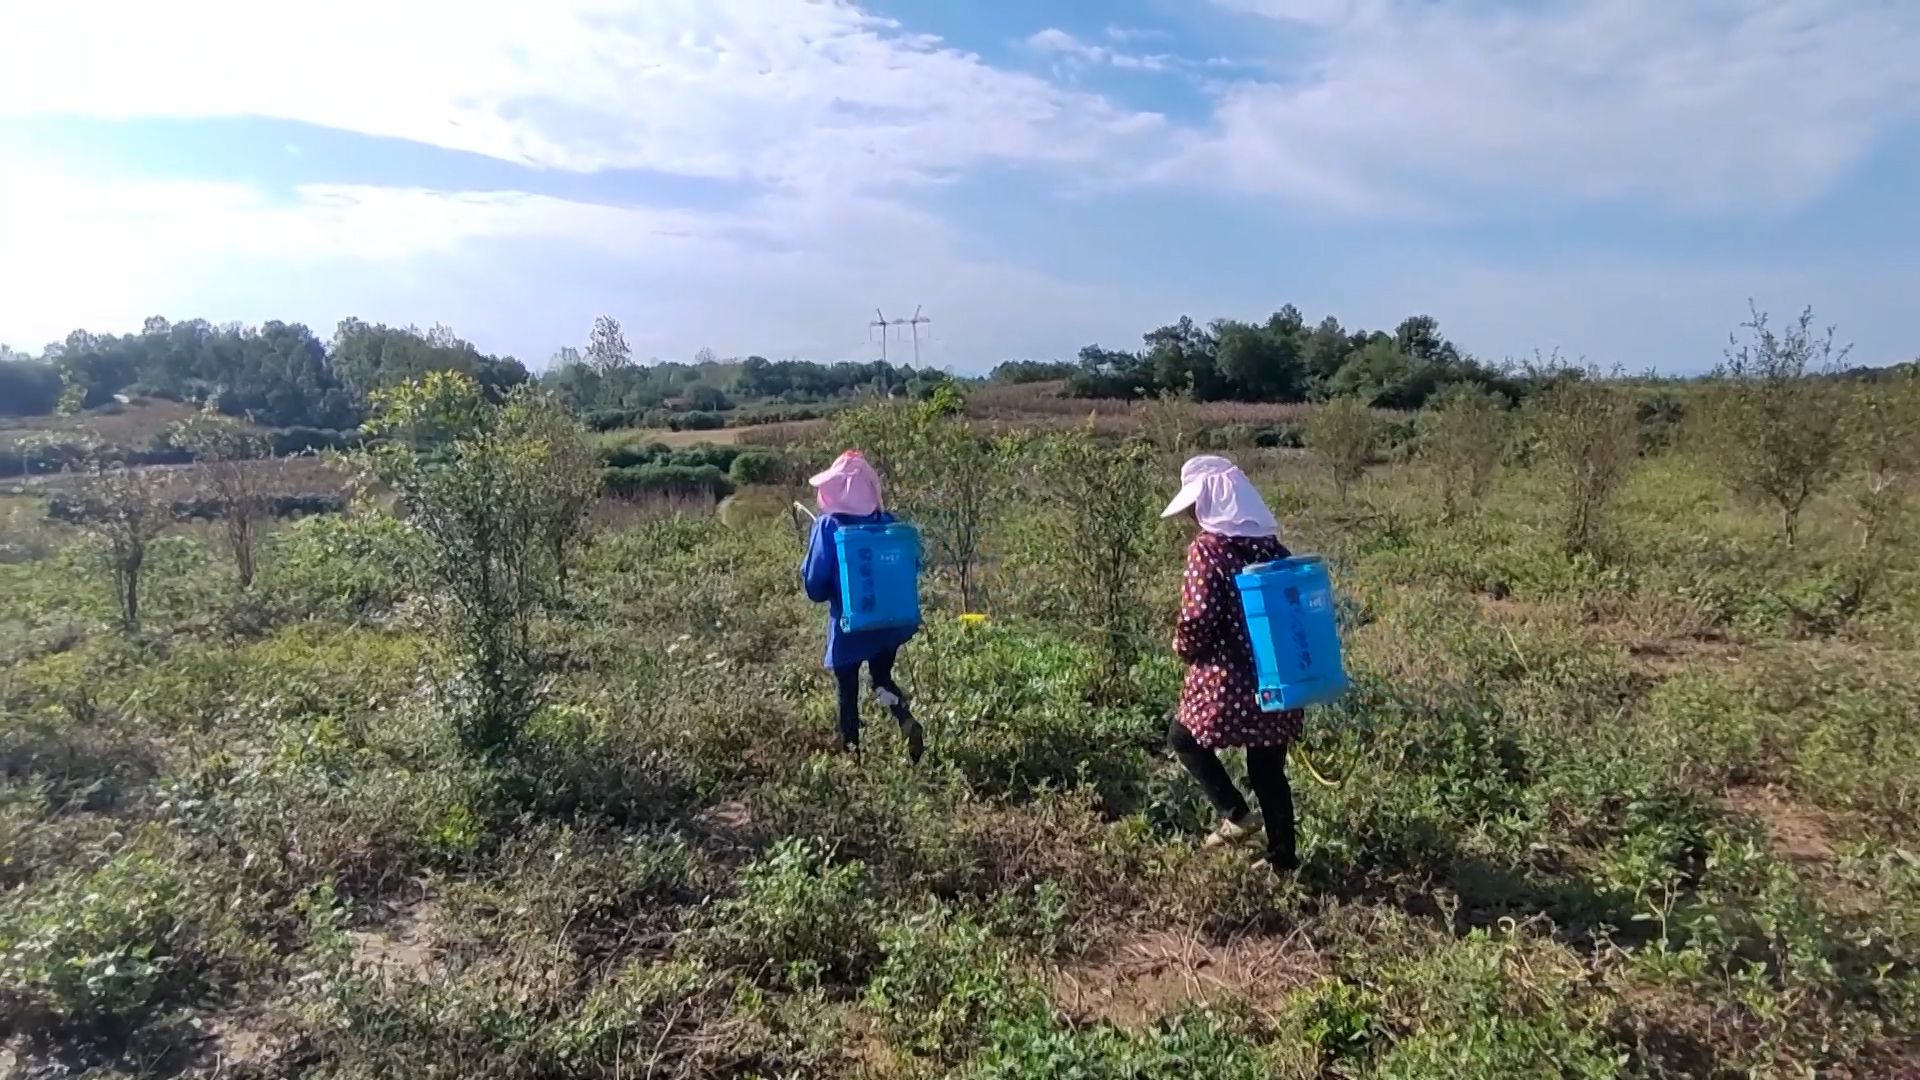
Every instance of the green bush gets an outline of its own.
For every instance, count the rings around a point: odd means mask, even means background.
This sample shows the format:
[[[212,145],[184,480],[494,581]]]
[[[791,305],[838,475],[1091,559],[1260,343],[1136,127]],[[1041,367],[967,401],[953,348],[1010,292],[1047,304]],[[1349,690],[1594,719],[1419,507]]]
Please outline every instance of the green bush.
[[[638,499],[659,495],[723,498],[733,493],[734,485],[724,470],[712,465],[642,465],[633,467],[604,469],[601,473],[602,488],[606,494],[623,499]]]
[[[625,468],[666,462],[672,453],[672,449],[662,443],[654,442],[641,443],[625,440],[602,447],[601,461],[604,466],[611,468]]]
[[[892,922],[880,934],[880,948],[885,959],[874,974],[866,995],[867,1005],[879,1015],[894,1039],[918,1053],[951,1060],[965,1056],[986,1037],[992,1026],[1014,1018],[1046,1011],[1046,996],[1021,973],[1018,963],[995,938],[991,927],[963,913],[939,907]]]
[[[738,894],[715,904],[705,944],[714,959],[747,967],[775,985],[803,988],[829,981],[846,982],[863,976],[875,959],[877,940],[873,903],[866,893],[867,868],[860,862],[833,863],[825,848],[802,841],[782,840],[763,858],[741,869],[737,879]]]
[[[1387,975],[1384,995],[1388,1011],[1411,1029],[1380,1053],[1368,1075],[1419,1080],[1441,1075],[1612,1078],[1623,1073],[1629,1056],[1598,1033],[1595,1018],[1581,1015],[1571,1000],[1577,988],[1564,974],[1544,965],[1523,967],[1524,945],[1498,940],[1483,931],[1474,931],[1463,941],[1443,946]]]
[[[153,853],[133,850],[118,855],[97,870],[79,871],[29,887],[0,910],[0,1018],[0,1033],[25,1034],[51,1027],[93,1029],[111,1037],[123,1034],[169,1004],[183,1004],[208,987],[206,979],[220,959],[208,950],[214,911],[200,901],[205,892]]]
[[[470,753],[491,757],[510,747],[526,717],[542,660],[532,641],[532,626],[559,596],[587,514],[592,486],[591,458],[585,434],[552,399],[533,389],[518,388],[497,406],[469,376],[441,372],[378,394],[369,429],[390,439],[361,451],[361,465],[393,488],[421,542],[417,571],[452,633],[457,670],[449,688],[457,732]]]
[[[1328,471],[1343,501],[1363,475],[1375,452],[1379,437],[1378,424],[1372,410],[1365,401],[1357,397],[1335,398],[1318,408],[1307,421],[1306,440],[1309,449]]]
[[[1201,1076],[1226,1080],[1263,1080],[1275,1074],[1275,1062],[1258,1037],[1235,1029],[1229,1022],[1211,1013],[1190,1009],[1147,1031],[1127,1031],[1105,1023],[1075,1028],[1036,1012],[995,1029],[993,1044],[960,1074],[972,1077],[1126,1077],[1135,1080],[1183,1080]]]
[[[1570,552],[1592,554],[1601,549],[1613,505],[1638,456],[1639,440],[1635,401],[1628,392],[1585,371],[1560,372],[1553,383],[1534,398],[1532,409],[1535,455],[1548,471],[1560,497],[1563,541]]]
[[[398,519],[380,512],[306,517],[271,534],[266,540],[259,591],[268,604],[288,617],[352,619],[391,611],[408,593],[417,561],[423,557],[419,534]]]
[[[1782,333],[1769,328],[1767,316],[1756,309],[1743,328],[1751,334],[1748,343],[1735,342],[1715,384],[1708,388],[1702,416],[1708,428],[1707,446],[1710,458],[1733,491],[1765,503],[1779,515],[1781,537],[1790,548],[1797,540],[1799,516],[1810,499],[1838,478],[1846,464],[1848,396],[1844,387],[1824,377],[1836,373],[1848,350],[1836,347],[1832,328],[1819,335],[1812,328],[1811,308]]]
[[[940,649],[938,680],[923,687],[968,722],[933,728],[936,755],[952,763],[978,792],[1026,797],[1043,787],[1063,789],[1085,782],[1116,806],[1131,801],[1145,786],[1146,759],[1142,747],[1156,745],[1164,735],[1163,712],[1173,701],[1147,702],[1140,711],[1088,707],[1087,698],[1099,696],[1097,653],[1053,636],[992,626],[935,632],[928,645]]]
[[[360,436],[357,431],[298,427],[274,431],[268,436],[271,454],[275,456],[289,456],[297,454],[347,450],[359,444]]]
[[[1422,454],[1440,478],[1443,515],[1451,519],[1461,507],[1475,505],[1482,499],[1508,442],[1507,417],[1504,401],[1486,392],[1466,387],[1455,387],[1441,394],[1433,408],[1420,415],[1424,432]]]
[[[1062,513],[1041,520],[1035,554],[1050,583],[1054,600],[1061,605],[1076,631],[1099,645],[1101,666],[1095,696],[1110,701],[1124,696],[1146,635],[1146,610],[1139,597],[1144,568],[1156,531],[1152,505],[1155,489],[1151,449],[1143,445],[1103,446],[1084,430],[1053,437],[1033,448],[1033,471],[1047,496]]]
[[[754,485],[780,482],[790,471],[789,465],[781,455],[771,451],[751,450],[736,454],[729,467],[729,479],[736,488]]]

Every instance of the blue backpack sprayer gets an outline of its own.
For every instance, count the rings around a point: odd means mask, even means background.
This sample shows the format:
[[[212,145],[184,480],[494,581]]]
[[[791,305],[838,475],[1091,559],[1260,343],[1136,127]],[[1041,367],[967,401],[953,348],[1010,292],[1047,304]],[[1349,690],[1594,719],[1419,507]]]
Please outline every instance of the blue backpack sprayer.
[[[1255,662],[1258,706],[1265,712],[1282,711],[1329,703],[1341,696],[1350,685],[1344,664],[1336,617],[1333,587],[1323,558],[1307,555],[1248,566],[1234,577]],[[1322,777],[1296,745],[1295,752],[1315,779],[1327,787],[1334,784]]]

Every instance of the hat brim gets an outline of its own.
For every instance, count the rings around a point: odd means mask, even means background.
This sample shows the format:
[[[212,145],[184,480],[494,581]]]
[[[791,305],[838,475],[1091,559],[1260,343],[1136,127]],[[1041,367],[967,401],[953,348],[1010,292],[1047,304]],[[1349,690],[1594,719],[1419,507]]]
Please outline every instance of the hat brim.
[[[1195,506],[1200,496],[1202,479],[1185,482],[1160,515],[1162,519],[1173,517]]]

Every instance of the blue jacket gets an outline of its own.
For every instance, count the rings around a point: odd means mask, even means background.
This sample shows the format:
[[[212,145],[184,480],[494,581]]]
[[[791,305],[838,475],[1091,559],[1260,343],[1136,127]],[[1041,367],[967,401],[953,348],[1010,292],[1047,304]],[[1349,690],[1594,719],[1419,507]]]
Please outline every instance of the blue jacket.
[[[806,593],[811,600],[828,604],[829,616],[824,664],[831,669],[855,666],[883,653],[896,650],[914,636],[916,628],[906,627],[881,628],[848,633],[839,628],[842,608],[835,534],[841,525],[871,525],[892,523],[896,518],[883,510],[867,516],[825,514],[818,519],[812,531],[801,574]]]

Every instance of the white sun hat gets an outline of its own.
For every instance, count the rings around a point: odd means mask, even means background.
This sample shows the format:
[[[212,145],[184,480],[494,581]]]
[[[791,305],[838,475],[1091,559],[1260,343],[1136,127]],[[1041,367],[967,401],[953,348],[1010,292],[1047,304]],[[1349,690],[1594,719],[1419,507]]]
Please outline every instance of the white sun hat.
[[[1187,460],[1181,471],[1182,486],[1161,514],[1163,518],[1172,517],[1191,508],[1202,530],[1222,535],[1246,537],[1277,536],[1277,522],[1255,486],[1238,467],[1226,458],[1214,455],[1200,455]]]

